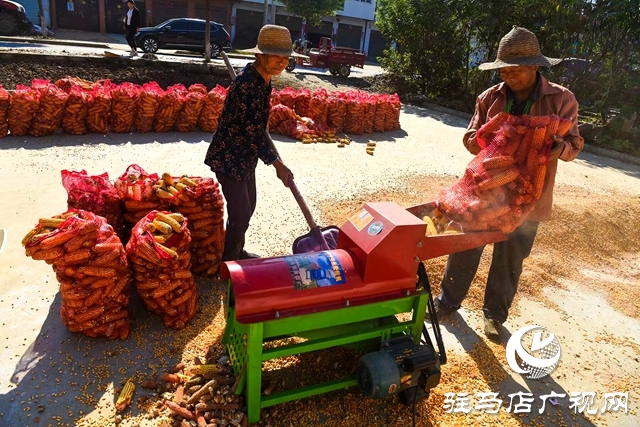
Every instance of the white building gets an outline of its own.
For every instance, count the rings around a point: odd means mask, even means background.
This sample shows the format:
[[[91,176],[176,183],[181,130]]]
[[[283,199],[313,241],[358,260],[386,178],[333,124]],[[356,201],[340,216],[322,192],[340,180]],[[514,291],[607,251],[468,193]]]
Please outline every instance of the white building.
[[[331,37],[338,46],[350,47],[363,50],[370,59],[374,59],[382,53],[387,43],[375,26],[375,16],[376,0],[345,0],[343,9],[337,12],[335,17],[324,17],[320,26],[308,26],[307,31],[307,38],[315,47],[321,37]],[[265,5],[264,0],[242,0],[233,4],[230,21],[232,42],[235,48],[245,48],[255,46],[259,30],[264,23]],[[303,26],[302,19],[287,12],[285,7],[276,1],[269,0],[268,22],[287,27],[290,31],[294,40],[301,37]]]

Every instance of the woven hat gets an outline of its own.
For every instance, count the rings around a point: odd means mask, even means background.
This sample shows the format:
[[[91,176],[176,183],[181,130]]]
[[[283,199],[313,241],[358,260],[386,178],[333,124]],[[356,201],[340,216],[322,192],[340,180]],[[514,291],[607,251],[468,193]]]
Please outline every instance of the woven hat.
[[[513,26],[513,29],[501,39],[499,44],[496,61],[484,63],[479,65],[479,69],[484,70],[489,70],[512,66],[542,66],[549,67],[560,63],[563,59],[551,58],[542,55],[537,37],[530,31],[521,27]]]
[[[286,27],[274,25],[265,25],[260,30],[256,47],[245,51],[269,55],[290,56],[301,56],[292,50],[292,41],[290,33]]]

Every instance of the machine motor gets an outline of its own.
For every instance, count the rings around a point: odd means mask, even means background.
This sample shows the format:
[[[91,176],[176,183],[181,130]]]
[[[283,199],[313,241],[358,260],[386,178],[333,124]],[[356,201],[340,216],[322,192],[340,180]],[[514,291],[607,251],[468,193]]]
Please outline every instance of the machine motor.
[[[410,336],[402,336],[382,342],[379,351],[366,354],[359,359],[356,369],[356,375],[359,387],[366,396],[374,398],[383,398],[397,393],[402,403],[409,404],[428,397],[430,390],[439,384],[440,378],[440,358],[431,344],[415,344]]]

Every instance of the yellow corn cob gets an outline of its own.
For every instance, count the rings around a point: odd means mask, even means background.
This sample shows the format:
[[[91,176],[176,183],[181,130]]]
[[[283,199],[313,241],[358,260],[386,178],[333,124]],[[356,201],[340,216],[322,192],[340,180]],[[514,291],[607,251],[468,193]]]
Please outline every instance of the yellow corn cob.
[[[173,198],[173,195],[169,192],[161,188],[158,188],[156,191],[156,195],[160,198],[169,199]]]
[[[100,277],[105,278],[114,277],[118,274],[114,268],[110,268],[91,266],[84,266],[79,268],[79,272],[86,274],[84,275]]]
[[[117,259],[120,255],[120,251],[115,250],[117,251],[108,252],[101,255],[89,263],[91,265],[98,266],[107,264]]]
[[[172,218],[180,223],[183,221],[184,221],[184,215],[183,215],[180,213],[171,213],[169,214],[164,214],[167,216],[171,218]]]
[[[92,250],[97,253],[103,253],[115,251],[118,251],[122,245],[121,243],[108,243],[102,242],[104,243],[95,244],[97,245],[93,246]]]
[[[47,261],[49,260],[53,260],[63,255],[64,255],[64,249],[59,246],[51,249],[45,250],[41,250],[36,252],[31,255],[32,259],[37,260],[43,260]]]
[[[424,216],[422,219],[427,225],[425,236],[433,235],[437,235],[438,233],[437,229],[434,222],[433,221],[429,216]]]
[[[483,165],[486,170],[494,169],[498,169],[510,166],[514,164],[514,158],[510,156],[497,156],[495,157],[487,158],[483,160]]]
[[[158,287],[151,292],[151,297],[155,299],[159,298],[163,296],[177,288],[181,286],[183,282],[180,280],[175,280],[166,283]],[[160,303],[160,301],[157,302]]]
[[[567,119],[561,118],[558,126],[557,133],[559,135],[564,137],[571,129],[573,125],[572,121]]]
[[[173,275],[175,279],[187,279],[192,277],[192,273],[188,270],[181,270],[183,271],[178,271]]]
[[[156,245],[164,252],[169,255],[174,259],[178,259],[178,254],[173,250],[161,244]]]
[[[527,155],[530,148],[533,135],[533,129],[529,129],[523,138],[514,155],[515,164],[520,165],[525,161]]]
[[[214,364],[203,364],[199,365],[194,365],[189,368],[189,370],[190,374],[194,376],[198,375],[202,375],[206,373],[218,373],[220,372],[220,368],[218,365]]]
[[[182,227],[180,223],[176,220],[170,216],[162,213],[158,213],[155,219],[163,222],[167,224],[172,228],[174,232],[181,233],[182,231]]]
[[[65,232],[67,233],[58,233],[41,241],[39,244],[42,250],[46,250],[47,249],[51,249],[57,246],[60,246],[67,242],[75,237],[75,235],[71,233]]]
[[[481,128],[478,132],[479,137],[483,138],[493,132],[497,131],[500,127],[508,118],[508,114],[504,113],[505,112],[501,112],[495,116]]]
[[[536,152],[540,151],[543,147],[545,142],[546,127],[539,126],[534,129],[532,138],[531,143],[531,150],[535,150]]]
[[[138,245],[136,249],[136,255],[158,265],[162,264],[162,260],[159,257],[155,250],[155,248],[148,244],[144,243]]]
[[[547,169],[546,165],[540,165],[534,174],[532,179],[533,191],[533,197],[537,200],[541,196],[544,186],[546,174],[546,169]]]
[[[560,122],[560,117],[553,115],[550,123],[546,128],[546,133],[545,138],[549,138],[553,135],[557,133]]]
[[[168,173],[166,173],[166,172],[162,174],[162,180],[165,182],[167,186],[172,186],[174,185],[174,181],[172,176]]]
[[[478,188],[483,191],[499,187],[513,181],[517,179],[519,175],[519,170],[515,167],[511,167],[511,168],[499,170],[494,170],[497,172],[493,174],[490,173],[490,178],[483,181],[478,184]]]
[[[370,141],[367,143],[367,147],[376,147],[376,142]]]
[[[130,378],[126,382],[121,391],[116,402],[116,410],[121,411],[125,409],[130,403],[132,399],[135,388],[135,384],[132,378]]]
[[[167,186],[165,189],[167,192],[173,195],[175,195],[180,193],[180,190],[173,186]]]
[[[39,226],[44,227],[49,227],[58,228],[65,220],[66,219],[56,218],[41,218],[39,221]]]
[[[155,235],[154,238],[155,241],[160,244],[164,244],[171,236],[172,235],[163,234],[161,235]]]
[[[184,184],[190,187],[194,187],[197,186],[197,183],[193,180],[185,176],[184,176],[180,178],[180,183]]]
[[[21,242],[22,245],[24,246],[30,242],[31,242],[32,238],[38,234],[40,230],[40,228],[39,227],[31,230],[25,235]]]
[[[156,217],[156,219],[151,223],[150,223],[153,229],[158,232],[162,234],[169,234],[173,232],[172,226]]]

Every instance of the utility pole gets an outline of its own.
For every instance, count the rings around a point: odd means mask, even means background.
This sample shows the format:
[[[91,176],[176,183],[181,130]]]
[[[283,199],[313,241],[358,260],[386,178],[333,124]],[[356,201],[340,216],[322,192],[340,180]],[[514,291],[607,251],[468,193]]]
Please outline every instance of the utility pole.
[[[205,13],[206,17],[205,30],[205,42],[204,40],[205,46],[205,63],[209,63],[211,59],[211,49],[210,30],[211,26],[210,17],[210,0],[205,0]]]
[[[266,25],[270,23],[269,8],[269,0],[264,0],[264,8],[263,21],[263,25]]]

